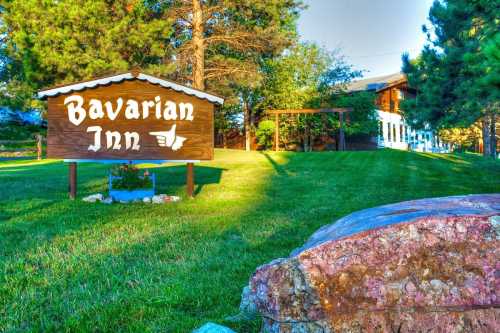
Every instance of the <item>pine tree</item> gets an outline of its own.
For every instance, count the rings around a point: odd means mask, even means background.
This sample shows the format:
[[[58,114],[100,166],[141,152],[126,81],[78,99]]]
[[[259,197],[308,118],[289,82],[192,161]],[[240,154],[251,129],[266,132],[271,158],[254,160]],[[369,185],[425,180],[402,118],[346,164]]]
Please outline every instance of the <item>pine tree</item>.
[[[423,31],[428,33],[430,44],[426,46],[418,59],[411,61],[407,55],[403,56],[403,69],[408,75],[409,83],[418,90],[417,100],[403,102],[403,109],[406,117],[415,122],[416,127],[428,124],[438,129],[469,126],[478,120],[482,120],[485,145],[485,155],[496,156],[496,123],[499,112],[499,96],[498,69],[500,65],[498,35],[498,28],[500,24],[500,0],[448,0],[444,1],[435,1],[431,9],[429,18],[432,24],[434,35],[426,26]]]
[[[262,80],[260,65],[264,59],[278,54],[296,39],[296,20],[303,5],[301,0],[243,0],[239,1],[223,0],[172,0],[161,2],[166,6],[165,17],[174,21],[175,37],[172,41],[176,51],[177,80],[191,83],[195,88],[210,90],[226,97],[228,104],[241,104],[244,117],[244,124],[246,140],[246,150],[250,149],[251,128],[253,127],[254,117],[252,110],[251,92]],[[151,0],[151,4],[159,2]]]
[[[4,39],[2,57],[6,65],[2,67],[1,76],[7,83],[3,92],[3,104],[9,103],[19,107],[28,107],[32,104],[35,91],[45,86],[82,80],[105,74],[126,71],[133,67],[140,67],[157,74],[171,73],[175,68],[173,63],[169,39],[172,33],[172,23],[162,17],[161,12],[140,0],[84,0],[62,1],[24,0],[2,1],[1,35]]]
[[[201,89],[205,88],[222,92],[227,91],[239,84],[248,84],[253,81],[260,79],[259,70],[259,59],[264,54],[278,54],[295,39],[295,22],[302,7],[301,1],[295,0],[278,0],[274,1],[258,0],[244,0],[240,1],[220,0],[172,0],[162,2],[166,8],[164,12],[166,17],[174,22],[175,34],[173,41],[175,47],[179,79],[191,81],[194,87]],[[159,2],[151,0],[151,4]]]

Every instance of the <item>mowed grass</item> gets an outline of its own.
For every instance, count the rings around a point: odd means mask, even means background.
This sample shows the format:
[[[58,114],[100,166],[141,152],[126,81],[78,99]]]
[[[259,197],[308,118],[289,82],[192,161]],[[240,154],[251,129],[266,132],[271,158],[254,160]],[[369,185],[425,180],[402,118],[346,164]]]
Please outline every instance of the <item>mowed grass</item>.
[[[233,323],[225,321],[226,316],[237,314],[241,291],[256,267],[278,257],[287,256],[293,248],[300,246],[317,228],[354,211],[379,205],[412,199],[463,194],[500,192],[500,163],[474,155],[435,155],[386,150],[369,152],[296,153],[264,153],[218,150],[214,161],[196,166],[197,195],[195,200],[184,199],[179,203],[160,205],[132,204],[95,204],[67,200],[67,166],[61,161],[32,161],[0,162],[0,332],[61,332],[66,331],[129,332],[188,332],[208,321],[224,324],[240,332],[259,332],[259,322]],[[159,193],[184,195],[185,166],[165,165],[159,167],[145,166],[157,174]],[[106,192],[107,165],[88,164],[79,166],[79,197],[98,192]]]

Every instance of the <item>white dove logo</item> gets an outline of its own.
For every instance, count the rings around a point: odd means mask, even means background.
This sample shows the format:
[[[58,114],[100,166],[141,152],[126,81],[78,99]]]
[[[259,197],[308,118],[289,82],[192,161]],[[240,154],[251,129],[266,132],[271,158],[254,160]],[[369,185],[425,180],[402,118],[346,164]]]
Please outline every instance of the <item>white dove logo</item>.
[[[176,125],[174,124],[170,130],[166,131],[149,132],[150,135],[155,136],[156,136],[158,144],[161,147],[168,147],[172,149],[173,151],[177,151],[179,149],[183,146],[183,142],[187,139],[185,138],[180,136],[176,136]]]

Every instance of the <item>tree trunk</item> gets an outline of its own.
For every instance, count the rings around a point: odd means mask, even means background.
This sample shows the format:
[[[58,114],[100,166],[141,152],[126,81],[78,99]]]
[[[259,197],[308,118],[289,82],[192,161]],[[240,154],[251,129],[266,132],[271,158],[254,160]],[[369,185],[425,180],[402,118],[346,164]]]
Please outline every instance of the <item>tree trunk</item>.
[[[226,149],[227,149],[227,132],[225,131],[223,131],[222,134],[223,148]]]
[[[245,141],[245,150],[250,152],[251,148],[251,128],[250,111],[248,107],[247,101],[243,101],[244,121]]]
[[[304,147],[303,145],[304,152],[309,152],[309,148],[310,144],[309,139],[310,139],[309,128],[307,124],[306,125],[304,129]]]
[[[192,34],[193,52],[192,77],[193,83],[193,87],[197,89],[203,90],[205,89],[204,78],[204,40],[203,35],[204,31],[203,22],[203,14],[202,9],[201,0],[193,0]]]
[[[495,159],[496,159],[497,154],[496,150],[497,146],[496,131],[496,114],[493,110],[491,113],[490,128],[489,132],[490,136],[490,156]]]
[[[249,105],[246,107],[249,109],[250,119],[250,128],[252,129],[256,127],[255,125],[256,121],[255,113],[253,111],[252,113],[253,106]]]
[[[487,116],[484,116],[482,120],[482,129],[483,149],[483,156],[487,157],[490,156],[490,150],[491,152],[490,143],[490,131],[489,120]]]

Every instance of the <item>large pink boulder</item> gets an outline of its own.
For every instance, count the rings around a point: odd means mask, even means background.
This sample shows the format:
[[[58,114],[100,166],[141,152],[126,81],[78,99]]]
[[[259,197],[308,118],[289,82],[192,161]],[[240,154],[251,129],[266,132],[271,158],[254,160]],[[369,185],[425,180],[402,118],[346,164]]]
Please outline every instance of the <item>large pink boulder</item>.
[[[258,268],[251,279],[243,304],[250,304],[263,316],[265,332],[500,332],[500,194],[492,194],[417,200],[369,209],[352,214],[318,230],[303,247],[293,252],[290,257],[276,260]]]

